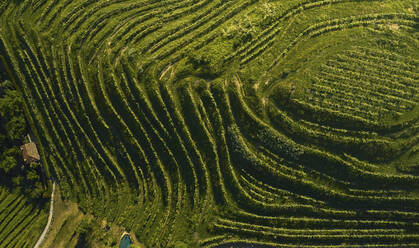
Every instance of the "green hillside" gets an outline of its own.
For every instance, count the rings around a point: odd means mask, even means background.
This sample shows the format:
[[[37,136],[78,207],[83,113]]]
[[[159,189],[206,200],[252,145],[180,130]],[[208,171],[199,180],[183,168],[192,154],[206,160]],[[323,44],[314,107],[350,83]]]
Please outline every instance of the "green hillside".
[[[128,231],[138,246],[153,247],[228,248],[319,247],[419,247],[419,3],[414,0],[85,0],[0,0],[0,75],[2,80],[10,80],[23,96],[26,117],[36,139],[44,172],[57,183],[64,200],[76,203],[82,213],[77,220],[68,218],[49,235],[59,234],[49,248],[71,243],[75,247],[117,247],[122,231]],[[37,207],[39,219],[19,227],[27,229],[46,222],[48,207]],[[11,247],[32,247],[31,230],[27,235]],[[0,225],[0,240],[14,238],[4,228]],[[15,207],[9,211],[27,213],[29,209]],[[0,202],[0,214],[10,209]]]

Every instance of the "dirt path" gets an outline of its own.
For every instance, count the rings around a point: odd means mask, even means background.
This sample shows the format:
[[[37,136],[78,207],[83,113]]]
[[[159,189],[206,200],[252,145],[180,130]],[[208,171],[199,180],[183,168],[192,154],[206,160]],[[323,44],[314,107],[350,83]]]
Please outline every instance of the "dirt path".
[[[34,247],[35,248],[39,248],[45,238],[46,234],[47,234],[52,222],[52,219],[54,211],[54,201],[55,187],[56,185],[54,181],[53,183],[53,187],[51,195],[49,216],[47,224],[44,229],[42,233]]]

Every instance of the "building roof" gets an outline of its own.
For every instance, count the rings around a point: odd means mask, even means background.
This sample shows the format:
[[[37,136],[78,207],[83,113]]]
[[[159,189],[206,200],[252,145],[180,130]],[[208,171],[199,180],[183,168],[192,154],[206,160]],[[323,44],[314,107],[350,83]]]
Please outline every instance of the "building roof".
[[[31,142],[21,146],[22,154],[25,162],[29,163],[31,162],[40,160],[40,157],[35,143],[33,142]]]

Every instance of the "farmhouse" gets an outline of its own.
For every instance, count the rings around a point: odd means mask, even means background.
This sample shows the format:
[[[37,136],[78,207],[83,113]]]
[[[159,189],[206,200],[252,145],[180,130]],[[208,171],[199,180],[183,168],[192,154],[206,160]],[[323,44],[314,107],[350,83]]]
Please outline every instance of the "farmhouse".
[[[20,147],[22,151],[22,155],[25,162],[25,163],[29,163],[28,164],[32,162],[39,161],[40,159],[40,157],[35,143],[34,142],[30,142],[30,143],[25,144]]]

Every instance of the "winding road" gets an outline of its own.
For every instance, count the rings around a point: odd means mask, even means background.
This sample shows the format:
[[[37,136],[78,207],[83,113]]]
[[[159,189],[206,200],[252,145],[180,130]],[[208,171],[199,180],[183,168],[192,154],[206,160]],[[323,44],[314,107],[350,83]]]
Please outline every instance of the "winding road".
[[[48,232],[52,222],[52,219],[54,211],[54,199],[55,189],[56,185],[54,180],[53,185],[53,187],[51,195],[49,216],[47,224],[44,229],[42,233],[34,247],[35,248],[39,248],[42,243],[43,242],[45,237]]]

